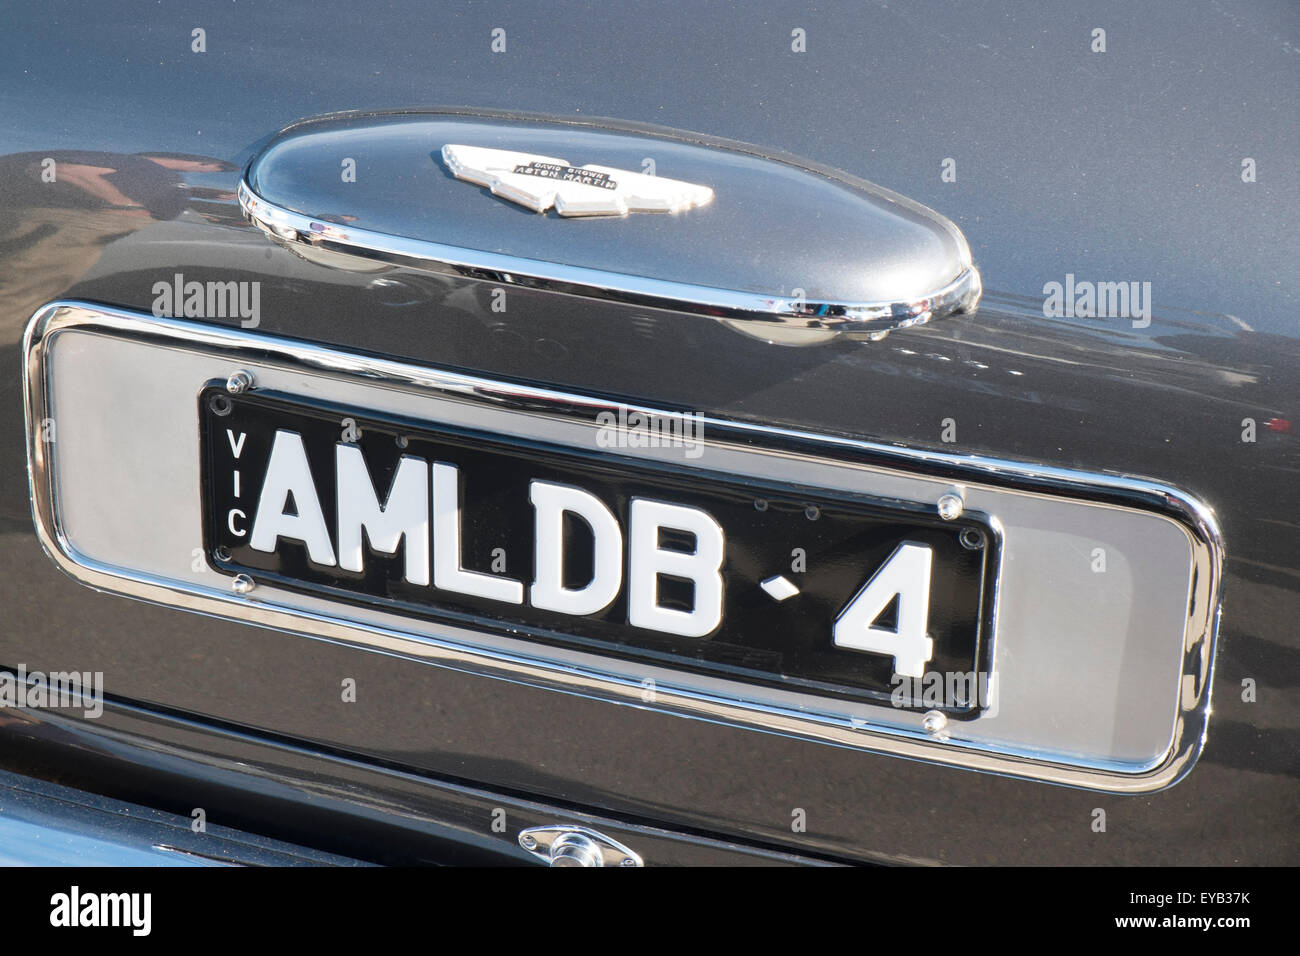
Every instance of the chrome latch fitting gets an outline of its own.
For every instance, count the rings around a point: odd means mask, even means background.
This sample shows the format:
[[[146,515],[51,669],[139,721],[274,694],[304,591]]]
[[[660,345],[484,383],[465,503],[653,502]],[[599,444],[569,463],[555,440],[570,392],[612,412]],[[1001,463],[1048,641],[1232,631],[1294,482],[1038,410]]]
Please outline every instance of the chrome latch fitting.
[[[546,826],[526,829],[520,832],[518,840],[521,847],[539,859],[554,867],[597,867],[606,866],[639,867],[644,865],[642,858],[624,845],[593,830],[577,826]]]

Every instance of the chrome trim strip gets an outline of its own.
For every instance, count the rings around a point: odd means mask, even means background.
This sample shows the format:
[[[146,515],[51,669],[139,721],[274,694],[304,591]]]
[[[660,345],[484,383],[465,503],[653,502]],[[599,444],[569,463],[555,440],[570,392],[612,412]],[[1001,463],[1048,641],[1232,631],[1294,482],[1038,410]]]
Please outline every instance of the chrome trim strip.
[[[1194,584],[1187,611],[1177,721],[1170,748],[1160,761],[1137,772],[1109,761],[1062,763],[1060,754],[935,740],[921,730],[852,719],[833,712],[756,703],[687,688],[658,685],[654,704],[644,702],[641,682],[590,668],[400,631],[177,582],[104,564],[78,553],[61,527],[54,475],[39,424],[50,415],[46,355],[50,344],[60,331],[79,329],[177,348],[196,349],[237,361],[242,355],[332,378],[437,392],[463,400],[567,418],[626,408],[654,416],[665,411],[347,353],[309,343],[69,301],[52,303],[33,315],[24,335],[24,392],[28,446],[28,473],[36,533],[48,555],[70,576],[92,587],[152,602],[355,646],[361,646],[471,673],[795,737],[1049,783],[1123,793],[1151,792],[1177,783],[1194,765],[1206,739],[1222,579],[1223,542],[1212,510],[1171,486],[1140,478],[1037,466],[1008,460],[923,451],[734,420],[703,418],[705,427],[743,444],[759,438],[765,448],[822,457],[831,449],[842,460],[867,463],[948,480],[963,480],[1155,512],[1178,523],[1192,542]]]
[[[238,198],[245,217],[275,241],[290,248],[306,247],[369,261],[550,292],[706,316],[719,321],[748,321],[813,333],[842,332],[878,338],[889,331],[929,322],[933,319],[975,311],[982,292],[981,278],[972,264],[945,286],[921,297],[901,302],[816,302],[775,295],[719,289],[464,248],[414,238],[390,235],[315,219],[270,203],[255,193],[245,177],[239,185]]]
[[[370,866],[365,862],[214,824],[201,831],[192,830],[193,819],[4,770],[0,770],[0,866],[120,867],[203,866]]]

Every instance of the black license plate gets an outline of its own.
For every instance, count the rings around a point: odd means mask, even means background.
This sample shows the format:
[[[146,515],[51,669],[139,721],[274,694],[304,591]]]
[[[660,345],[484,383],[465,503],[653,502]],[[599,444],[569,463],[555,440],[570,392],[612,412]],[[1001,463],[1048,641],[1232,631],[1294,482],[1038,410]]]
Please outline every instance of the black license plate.
[[[985,669],[998,540],[978,514],[945,522],[929,507],[718,474],[693,464],[635,459],[597,448],[574,449],[377,414],[260,391],[233,396],[214,383],[200,394],[205,549],[219,571],[351,604],[480,628],[611,657],[835,696],[973,714],[978,699],[921,699],[920,690],[935,675],[977,675]]]

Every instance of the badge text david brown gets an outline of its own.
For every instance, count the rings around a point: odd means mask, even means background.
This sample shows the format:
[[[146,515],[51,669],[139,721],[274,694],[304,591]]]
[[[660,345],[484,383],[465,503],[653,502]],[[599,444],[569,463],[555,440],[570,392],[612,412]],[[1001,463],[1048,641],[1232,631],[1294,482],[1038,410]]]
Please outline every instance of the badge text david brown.
[[[500,574],[465,569],[461,560],[460,474],[456,464],[402,456],[384,502],[380,501],[359,446],[343,443],[335,445],[337,546],[332,542],[301,436],[293,431],[277,430],[251,527],[244,509],[232,508],[226,515],[227,530],[236,537],[248,537],[251,549],[273,554],[280,538],[304,543],[313,564],[362,572],[365,538],[373,551],[394,556],[404,539],[404,579],[410,583],[514,605],[528,603],[535,608],[577,616],[596,614],[613,603],[623,586],[624,531],[610,508],[592,493],[570,485],[534,480],[529,483],[529,497],[534,509],[535,579],[530,585]],[[714,518],[702,509],[644,498],[633,498],[629,507],[627,607],[631,626],[689,637],[701,637],[715,630],[722,620],[724,533]],[[563,578],[566,514],[587,523],[594,540],[593,578],[581,588],[565,587]],[[692,581],[695,597],[690,611],[660,605],[657,582],[662,574]],[[682,531],[695,537],[694,552],[660,548],[660,529]],[[235,464],[234,487],[240,488],[239,462],[247,434],[225,430]],[[295,508],[287,509],[291,494]]]

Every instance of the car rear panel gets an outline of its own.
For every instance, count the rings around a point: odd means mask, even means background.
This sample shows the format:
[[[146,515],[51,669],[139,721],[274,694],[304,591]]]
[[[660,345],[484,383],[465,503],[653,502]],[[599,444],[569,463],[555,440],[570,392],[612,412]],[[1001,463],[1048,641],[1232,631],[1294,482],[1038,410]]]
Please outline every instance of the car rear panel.
[[[1300,460],[1290,423],[1300,412],[1300,345],[1297,341],[1296,16],[1294,6],[1159,3],[1034,8],[826,5],[796,12],[771,3],[732,6],[468,5],[449,10],[402,2],[375,12],[352,4],[97,7],[74,3],[13,11],[0,48],[0,91],[10,172],[0,183],[0,406],[0,665],[102,672],[111,703],[102,719],[0,713],[22,767],[185,813],[210,793],[246,827],[314,842],[293,811],[317,785],[340,801],[394,806],[396,814],[458,823],[418,853],[425,860],[477,840],[483,854],[518,858],[517,828],[571,817],[645,832],[647,862],[796,861],[1097,864],[1300,863],[1295,826],[1300,797],[1300,538],[1291,504]],[[1173,788],[1141,796],[1104,794],[907,760],[476,675],[413,659],[96,593],[64,575],[42,551],[33,528],[25,463],[21,339],[29,318],[51,300],[80,300],[150,314],[156,282],[180,272],[187,279],[261,283],[261,333],[486,377],[872,442],[1169,482],[1215,510],[1227,550],[1209,742],[1195,769]],[[300,260],[245,222],[233,196],[246,161],[280,127],[315,113],[437,104],[631,120],[748,142],[842,169],[940,210],[965,232],[987,290],[977,315],[894,332],[884,340],[783,349],[706,318],[515,289],[505,314],[490,309],[491,285],[468,277],[436,283],[402,269],[385,285]],[[78,151],[188,153],[225,161],[226,171],[189,175],[189,212],[162,221],[46,202],[14,179],[32,160]],[[1044,316],[1045,284],[1078,280],[1150,282],[1150,324]],[[235,800],[258,776],[284,781],[277,801]],[[375,836],[373,858],[401,859],[400,826]],[[356,842],[340,848],[323,813],[315,843],[358,856]],[[184,756],[234,776],[184,775]],[[509,800],[510,828],[494,830],[492,807]],[[799,222],[765,242],[799,247]],[[1108,51],[1091,53],[1089,35],[1104,26]],[[806,30],[808,53],[790,51],[794,28]],[[206,53],[191,53],[192,29],[206,30]],[[338,687],[355,679],[356,702],[342,702]],[[151,767],[149,740],[173,762]],[[121,390],[150,388],[147,368]],[[506,30],[505,52],[490,49],[496,27]],[[1107,810],[1108,832],[1092,827],[1097,807]],[[947,158],[956,159],[956,182],[940,178]],[[1254,159],[1257,179],[1243,182],[1243,159]]]

